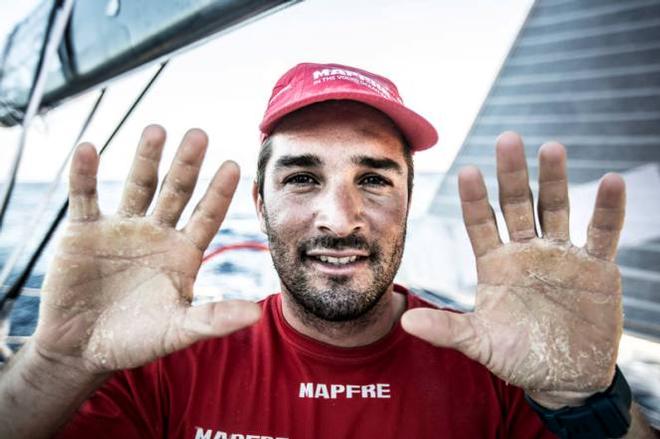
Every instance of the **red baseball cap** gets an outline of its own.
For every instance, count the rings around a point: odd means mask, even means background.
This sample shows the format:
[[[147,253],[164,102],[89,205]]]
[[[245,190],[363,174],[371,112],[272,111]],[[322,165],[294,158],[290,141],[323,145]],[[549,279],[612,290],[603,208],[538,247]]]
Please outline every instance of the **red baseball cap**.
[[[301,63],[290,69],[279,79],[274,88],[263,119],[259,126],[263,139],[269,136],[276,125],[284,116],[303,107],[322,101],[333,100],[353,100],[372,106],[389,116],[402,132],[413,151],[428,149],[437,143],[438,138],[437,131],[426,119],[404,106],[395,84],[386,78],[358,68],[336,64]]]

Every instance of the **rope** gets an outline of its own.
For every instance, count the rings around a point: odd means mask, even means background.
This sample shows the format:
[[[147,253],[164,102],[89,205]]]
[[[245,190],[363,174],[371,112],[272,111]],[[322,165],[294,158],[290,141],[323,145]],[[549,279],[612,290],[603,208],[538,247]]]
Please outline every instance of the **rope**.
[[[222,253],[233,250],[243,250],[268,251],[269,247],[265,244],[260,242],[252,241],[247,241],[247,242],[232,244],[224,245],[210,251],[203,256],[202,263],[204,263],[208,261],[214,257]]]

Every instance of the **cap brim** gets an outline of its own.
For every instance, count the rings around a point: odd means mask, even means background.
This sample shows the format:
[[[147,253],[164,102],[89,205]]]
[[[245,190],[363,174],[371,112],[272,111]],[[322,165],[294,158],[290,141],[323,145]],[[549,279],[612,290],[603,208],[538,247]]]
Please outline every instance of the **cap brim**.
[[[299,109],[315,103],[330,100],[351,100],[364,103],[377,109],[389,116],[401,131],[413,151],[419,151],[427,149],[436,144],[438,140],[438,134],[433,125],[420,115],[399,103],[386,99],[370,93],[363,93],[355,91],[335,91],[326,93],[322,93],[302,99],[290,102],[275,111],[262,121],[259,127],[262,133],[269,135],[281,118],[290,113]]]

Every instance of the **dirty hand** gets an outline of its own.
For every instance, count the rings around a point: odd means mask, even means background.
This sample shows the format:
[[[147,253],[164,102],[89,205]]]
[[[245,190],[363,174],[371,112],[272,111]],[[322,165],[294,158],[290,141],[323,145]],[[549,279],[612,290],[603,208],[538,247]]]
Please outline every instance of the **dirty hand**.
[[[549,408],[583,404],[587,397],[608,387],[613,379],[619,340],[622,332],[622,307],[620,274],[614,260],[625,209],[625,185],[619,175],[609,174],[601,180],[585,247],[577,248],[569,240],[569,210],[565,148],[556,142],[544,144],[539,152],[539,192],[538,215],[543,236],[537,236],[523,142],[516,133],[501,134],[497,143],[497,172],[501,206],[511,240],[502,244],[479,169],[468,167],[459,174],[459,184],[464,220],[476,259],[478,281],[475,311],[463,314],[425,309],[412,310],[404,315],[402,323],[407,331],[436,345],[454,348],[482,364],[503,380],[523,388],[536,401]]]
[[[203,253],[220,226],[238,182],[239,172],[237,165],[228,161],[220,167],[188,222],[182,230],[176,230],[176,224],[194,189],[208,141],[205,132],[191,129],[184,137],[161,189],[152,215],[145,215],[155,193],[158,180],[157,171],[166,134],[160,126],[149,126],[144,131],[124,191],[119,211],[113,216],[102,216],[97,205],[96,178],[99,160],[93,146],[82,143],[75,152],[70,174],[69,219],[43,285],[40,318],[34,339],[35,347],[41,355],[54,360],[76,365],[91,373],[100,373],[139,366],[156,358],[185,347],[200,339],[224,335],[253,323],[259,318],[260,310],[256,304],[242,301],[231,301],[191,307],[193,284],[199,269]]]

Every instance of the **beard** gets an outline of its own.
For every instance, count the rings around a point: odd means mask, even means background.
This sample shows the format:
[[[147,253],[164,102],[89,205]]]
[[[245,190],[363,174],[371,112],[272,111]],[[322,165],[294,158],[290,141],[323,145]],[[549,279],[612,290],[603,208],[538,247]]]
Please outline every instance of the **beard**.
[[[329,322],[346,322],[358,320],[373,310],[393,282],[402,258],[406,232],[405,221],[400,234],[394,242],[391,250],[385,253],[381,245],[376,242],[369,242],[362,234],[354,234],[344,237],[323,235],[303,240],[291,248],[291,240],[288,240],[272,227],[266,214],[265,222],[273,264],[285,289],[298,306],[307,315],[301,317],[312,317]],[[327,276],[325,285],[321,287],[315,286],[313,269],[308,266],[310,258],[306,253],[313,249],[341,250],[352,249],[368,251],[367,264],[371,277],[364,285],[357,285],[352,276]]]

